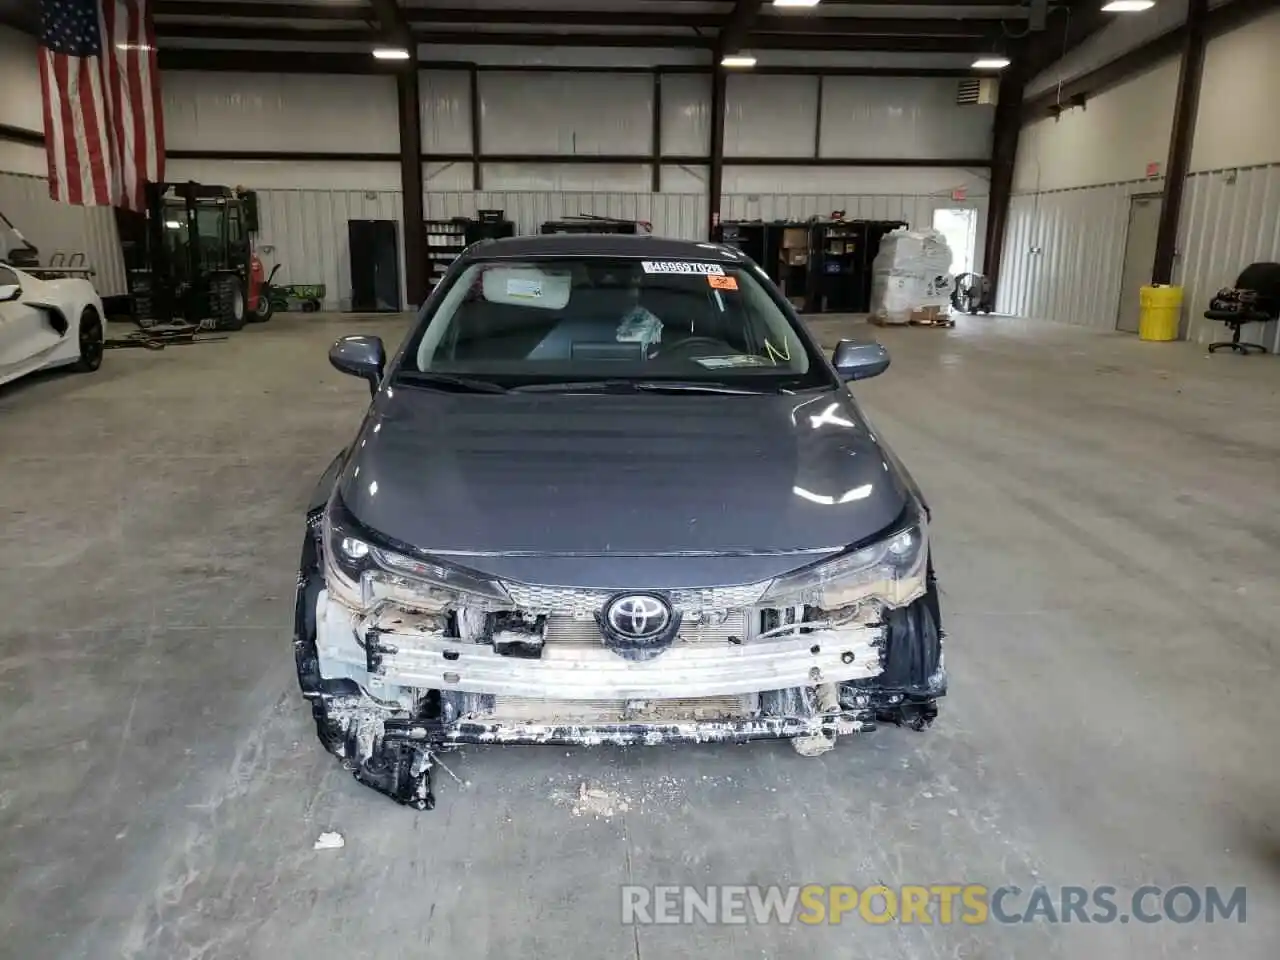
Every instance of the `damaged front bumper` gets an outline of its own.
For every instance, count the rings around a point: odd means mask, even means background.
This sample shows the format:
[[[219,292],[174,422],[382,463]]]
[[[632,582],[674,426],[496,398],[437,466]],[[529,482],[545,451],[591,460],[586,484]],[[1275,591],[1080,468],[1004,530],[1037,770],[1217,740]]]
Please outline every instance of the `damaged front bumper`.
[[[486,640],[462,639],[456,619],[412,612],[390,602],[360,613],[331,597],[325,588],[317,538],[307,537],[297,597],[295,647],[300,684],[311,704],[320,739],[362,782],[404,804],[423,809],[433,806],[430,776],[438,752],[462,744],[646,745],[791,739],[823,749],[840,735],[873,730],[877,716],[922,725],[934,717],[934,700],[945,692],[934,590],[901,610],[868,609],[841,623],[805,625],[798,610],[790,624],[778,628],[777,611],[738,610],[718,626],[690,626],[658,657],[631,660],[604,646],[581,615],[540,618],[535,642],[510,645],[491,631]]]
[[[433,689],[499,696],[556,700],[604,700],[695,699],[864,679],[879,675],[883,628],[856,627],[840,630],[816,630],[794,637],[734,643],[678,642],[660,656],[646,660],[625,659],[598,643],[544,643],[537,658],[501,654],[491,646],[443,635],[433,618],[393,609],[378,614],[360,615],[322,593],[317,618],[319,667],[324,678],[351,678],[372,691],[388,686]]]

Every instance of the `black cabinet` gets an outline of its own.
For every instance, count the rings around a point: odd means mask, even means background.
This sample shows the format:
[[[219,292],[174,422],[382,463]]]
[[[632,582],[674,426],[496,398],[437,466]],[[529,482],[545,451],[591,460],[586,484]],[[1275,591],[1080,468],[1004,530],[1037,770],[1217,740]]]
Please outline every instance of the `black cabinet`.
[[[348,222],[351,287],[351,310],[357,312],[393,312],[401,310],[397,221],[389,220],[352,220]]]

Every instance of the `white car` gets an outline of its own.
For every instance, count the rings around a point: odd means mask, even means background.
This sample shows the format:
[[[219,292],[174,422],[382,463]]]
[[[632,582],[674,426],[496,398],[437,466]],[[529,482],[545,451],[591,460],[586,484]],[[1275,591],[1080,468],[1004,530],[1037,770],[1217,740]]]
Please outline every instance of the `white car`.
[[[74,278],[42,280],[4,263],[0,263],[0,385],[38,370],[71,365],[83,372],[96,371],[102,362],[105,336],[105,323],[102,302],[89,280]]]

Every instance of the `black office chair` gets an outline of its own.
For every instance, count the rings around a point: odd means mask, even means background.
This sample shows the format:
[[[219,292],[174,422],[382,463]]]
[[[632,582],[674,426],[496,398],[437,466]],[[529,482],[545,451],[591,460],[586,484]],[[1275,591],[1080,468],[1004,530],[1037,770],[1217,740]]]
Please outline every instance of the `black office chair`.
[[[1261,344],[1241,341],[1241,328],[1247,323],[1265,323],[1280,317],[1280,263],[1261,262],[1252,264],[1239,275],[1235,287],[1220,290],[1210,303],[1210,307],[1204,314],[1205,318],[1225,323],[1233,330],[1233,340],[1211,343],[1208,348],[1211,353],[1223,347],[1247,355],[1251,349],[1266,354],[1267,348]]]

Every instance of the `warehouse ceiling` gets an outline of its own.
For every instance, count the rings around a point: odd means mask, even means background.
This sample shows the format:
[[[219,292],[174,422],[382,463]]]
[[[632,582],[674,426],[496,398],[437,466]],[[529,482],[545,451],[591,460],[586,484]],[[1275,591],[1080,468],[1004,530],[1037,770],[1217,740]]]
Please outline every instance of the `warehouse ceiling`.
[[[448,49],[502,46],[610,49],[639,48],[682,52],[688,63],[712,63],[715,56],[743,51],[761,54],[764,64],[770,51],[813,53],[833,56],[893,57],[921,67],[966,65],[976,55],[1006,55],[1033,70],[1045,65],[1101,24],[1097,0],[826,0],[809,7],[786,7],[767,0],[152,0],[158,41],[167,65],[180,66],[180,51],[241,50],[258,58],[257,69],[270,69],[270,52],[354,53],[388,41],[412,42],[427,48],[426,59],[447,59]],[[0,0],[0,20],[34,32],[36,4],[28,0]],[[793,53],[787,63],[805,63]]]

